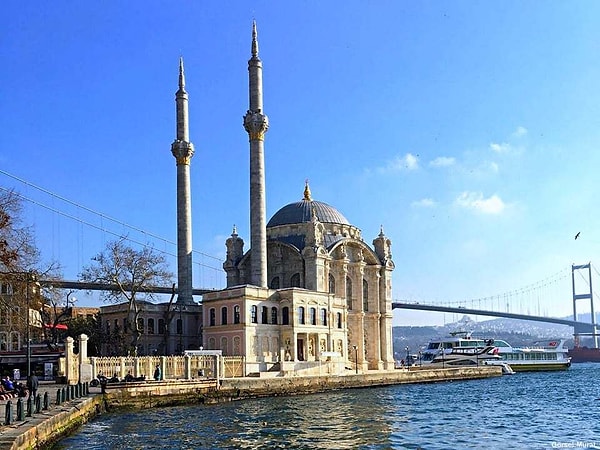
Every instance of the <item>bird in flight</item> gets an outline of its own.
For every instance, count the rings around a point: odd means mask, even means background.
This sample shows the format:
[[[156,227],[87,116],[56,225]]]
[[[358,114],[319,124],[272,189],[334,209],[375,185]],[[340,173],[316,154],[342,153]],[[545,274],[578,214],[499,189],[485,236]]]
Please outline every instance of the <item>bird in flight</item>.
[[[580,232],[577,232],[576,236],[575,234],[575,240],[577,240],[580,235]]]

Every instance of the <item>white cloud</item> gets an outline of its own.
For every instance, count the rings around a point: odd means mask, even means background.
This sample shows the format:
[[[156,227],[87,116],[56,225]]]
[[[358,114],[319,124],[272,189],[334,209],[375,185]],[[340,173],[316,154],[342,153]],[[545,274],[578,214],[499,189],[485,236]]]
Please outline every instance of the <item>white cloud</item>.
[[[416,201],[412,202],[411,206],[415,207],[419,207],[428,208],[436,206],[436,202],[430,198],[423,198],[423,199]]]
[[[499,167],[497,163],[493,162],[489,162],[488,165],[489,169],[494,173],[498,173],[499,171]]]
[[[418,157],[410,153],[408,153],[402,157],[398,156],[393,160],[389,162],[384,168],[379,169],[380,172],[390,172],[395,171],[406,170],[410,171],[418,169],[419,165],[418,161]]]
[[[435,167],[446,167],[454,165],[456,161],[454,157],[447,157],[441,156],[443,157],[438,157],[433,160],[430,162],[430,166]]]
[[[528,131],[525,127],[519,126],[518,126],[516,130],[513,132],[512,136],[516,138],[522,137],[526,135],[528,132]]]
[[[506,143],[490,143],[490,149],[497,153],[502,154],[500,153],[505,153],[509,152],[512,148],[510,144]]]
[[[506,205],[500,197],[495,194],[485,199],[482,193],[470,192],[465,191],[458,196],[455,201],[455,204],[466,209],[471,209],[486,214],[499,214],[503,212],[506,207]]]

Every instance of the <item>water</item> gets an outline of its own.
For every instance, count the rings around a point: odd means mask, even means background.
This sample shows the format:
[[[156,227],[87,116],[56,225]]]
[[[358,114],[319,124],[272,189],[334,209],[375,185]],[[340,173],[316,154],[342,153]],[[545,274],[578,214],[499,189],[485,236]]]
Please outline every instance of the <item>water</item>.
[[[556,372],[522,373],[491,379],[336,391],[321,394],[246,400],[234,403],[153,409],[134,413],[106,414],[86,425],[78,434],[60,442],[55,449],[220,449],[511,449],[600,448],[600,364],[575,364],[568,371]]]

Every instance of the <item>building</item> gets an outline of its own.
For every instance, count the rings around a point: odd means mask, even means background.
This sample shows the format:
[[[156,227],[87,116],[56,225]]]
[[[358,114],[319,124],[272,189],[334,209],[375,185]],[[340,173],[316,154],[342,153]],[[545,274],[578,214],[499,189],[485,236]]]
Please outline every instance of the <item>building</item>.
[[[251,248],[244,253],[244,243],[235,229],[226,242],[227,255],[224,267],[227,274],[227,289],[204,294],[203,344],[206,349],[221,349],[224,355],[245,355],[247,373],[271,371],[296,372],[314,370],[322,361],[338,358],[348,367],[358,370],[385,370],[394,368],[392,345],[392,289],[391,274],[394,268],[391,252],[391,241],[381,231],[371,247],[364,242],[360,231],[332,206],[313,199],[307,182],[302,200],[283,206],[266,224],[265,211],[264,140],[269,124],[263,109],[262,94],[262,63],[258,55],[257,31],[254,23],[252,36],[251,57],[248,63],[250,106],[244,118],[244,126],[249,135],[250,149],[250,216]]]

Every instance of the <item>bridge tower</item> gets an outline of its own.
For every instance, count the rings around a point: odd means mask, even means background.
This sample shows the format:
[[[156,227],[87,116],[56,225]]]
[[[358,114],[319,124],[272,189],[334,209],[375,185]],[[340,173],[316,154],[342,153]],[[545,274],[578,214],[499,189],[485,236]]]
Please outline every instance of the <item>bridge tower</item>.
[[[591,322],[593,331],[593,347],[598,349],[598,334],[596,326],[596,320],[594,308],[592,282],[591,263],[583,265],[572,265],[572,282],[573,304],[573,320],[577,321],[577,300],[590,300]],[[582,294],[576,294],[575,281],[575,273],[580,270],[584,270],[587,269],[587,283],[590,291]],[[579,327],[575,327],[574,329],[575,341],[577,347],[579,344],[579,339],[584,330]]]

